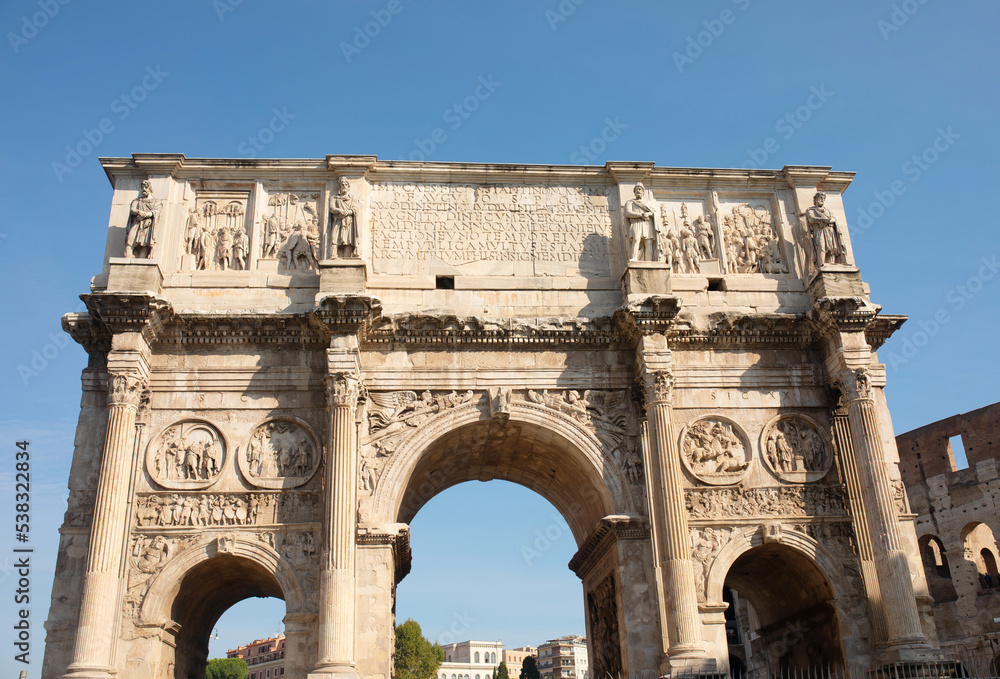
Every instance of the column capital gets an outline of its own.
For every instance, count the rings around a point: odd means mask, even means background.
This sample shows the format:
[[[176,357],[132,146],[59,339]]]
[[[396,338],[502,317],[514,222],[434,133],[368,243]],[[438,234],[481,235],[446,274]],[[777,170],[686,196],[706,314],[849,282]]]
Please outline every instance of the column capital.
[[[831,379],[831,386],[840,392],[845,405],[858,401],[874,403],[871,372],[866,365],[852,370],[847,369],[837,373]]]
[[[148,385],[148,378],[137,369],[111,369],[108,373],[107,385],[108,391],[108,405],[114,405],[138,408]]]
[[[646,373],[642,376],[641,381],[645,395],[648,404],[653,405],[658,404],[671,405],[672,401],[673,391],[676,381],[673,371],[669,369],[664,369]]]
[[[352,372],[335,372],[326,377],[326,390],[328,406],[332,408],[352,408],[356,407],[359,399],[363,396],[365,389],[359,374]]]

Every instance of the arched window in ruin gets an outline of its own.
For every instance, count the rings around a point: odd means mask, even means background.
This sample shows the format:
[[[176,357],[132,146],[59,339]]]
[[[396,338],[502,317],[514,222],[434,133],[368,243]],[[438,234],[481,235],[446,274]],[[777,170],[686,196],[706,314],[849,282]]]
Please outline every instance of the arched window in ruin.
[[[930,595],[939,603],[957,600],[957,593],[954,586],[948,561],[943,544],[936,535],[924,535],[919,540],[920,554]]]
[[[983,590],[991,589],[1000,585],[1000,577],[997,570],[997,544],[992,530],[984,523],[975,522],[968,525],[963,529],[962,534],[966,558],[974,564],[980,580],[980,585]]]

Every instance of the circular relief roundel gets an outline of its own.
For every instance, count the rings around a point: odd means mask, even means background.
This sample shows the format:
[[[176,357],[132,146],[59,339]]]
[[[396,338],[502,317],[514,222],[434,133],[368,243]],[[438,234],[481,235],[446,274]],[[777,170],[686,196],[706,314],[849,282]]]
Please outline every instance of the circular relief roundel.
[[[241,472],[254,485],[264,488],[277,489],[297,487],[307,482],[317,470],[320,460],[320,449],[310,428],[302,422],[289,418],[269,420],[257,427],[241,447],[237,457]]]
[[[792,414],[777,417],[766,425],[761,436],[760,448],[767,467],[781,480],[796,483],[816,482],[826,476],[832,465],[831,447],[827,438],[811,420],[801,415]]]
[[[186,420],[169,425],[161,434],[151,441],[147,449],[146,464],[149,475],[157,484],[169,489],[203,489],[213,484],[224,467],[227,449],[225,441],[217,429],[209,423],[198,420]]]
[[[700,418],[688,425],[681,434],[680,443],[681,458],[690,473],[698,479],[710,485],[727,485],[736,483],[745,477],[749,469],[751,458],[751,449],[748,438],[737,425],[728,419],[716,416]]]

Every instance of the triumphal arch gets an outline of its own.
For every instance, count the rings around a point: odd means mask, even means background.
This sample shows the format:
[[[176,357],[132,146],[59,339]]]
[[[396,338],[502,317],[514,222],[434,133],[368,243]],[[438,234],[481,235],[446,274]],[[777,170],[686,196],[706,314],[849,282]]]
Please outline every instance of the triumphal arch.
[[[594,676],[728,671],[727,591],[749,603],[750,665],[797,669],[811,665],[920,666],[940,657],[884,392],[885,370],[874,353],[905,318],[880,313],[855,265],[842,196],[853,175],[823,167],[789,166],[779,171],[669,168],[636,161],[587,166],[391,162],[367,156],[331,156],[316,160],[191,159],[169,153],[102,160],[114,189],[103,268],[83,296],[87,311],[64,316],[64,327],[89,353],[47,636],[44,677],[196,678],[205,666],[211,628],[226,608],[249,596],[278,596],[286,602],[287,678],[391,676],[395,587],[410,569],[408,523],[430,498],[461,481],[506,479],[547,497],[566,519],[579,546],[570,567],[581,580]]]

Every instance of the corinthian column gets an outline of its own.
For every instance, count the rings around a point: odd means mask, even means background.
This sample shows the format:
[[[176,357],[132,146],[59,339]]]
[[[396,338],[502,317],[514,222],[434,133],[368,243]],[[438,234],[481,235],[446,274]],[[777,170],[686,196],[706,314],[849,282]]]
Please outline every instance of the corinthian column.
[[[854,475],[860,482],[860,488],[882,599],[887,636],[887,649],[894,660],[909,660],[913,654],[907,651],[928,648],[921,626],[909,569],[909,561],[902,542],[890,478],[888,474],[872,391],[871,378],[867,367],[845,370],[832,380],[846,402],[852,454],[843,456],[848,479]]]
[[[128,530],[130,481],[133,475],[136,420],[139,402],[147,382],[147,367],[143,362],[129,366],[109,366],[108,377],[107,424],[88,551],[86,570],[73,658],[65,676],[74,679],[106,679],[112,676],[119,619],[122,603],[120,585],[122,580],[126,535]],[[109,364],[115,363],[114,357],[109,356]]]
[[[319,614],[319,655],[317,665],[309,677],[326,677],[333,675],[357,677],[354,649],[355,619],[355,583],[358,451],[355,433],[355,415],[360,389],[360,382],[355,373],[337,372],[327,377],[327,403],[329,418],[325,484],[326,506]]]
[[[647,402],[650,478],[652,484],[651,503],[656,505],[653,513],[655,520],[654,538],[661,567],[661,576],[669,644],[668,657],[672,666],[685,664],[684,659],[705,658],[705,652],[702,643],[690,538],[684,494],[684,481],[672,423],[672,400],[674,377],[670,370],[657,370],[643,375]]]

